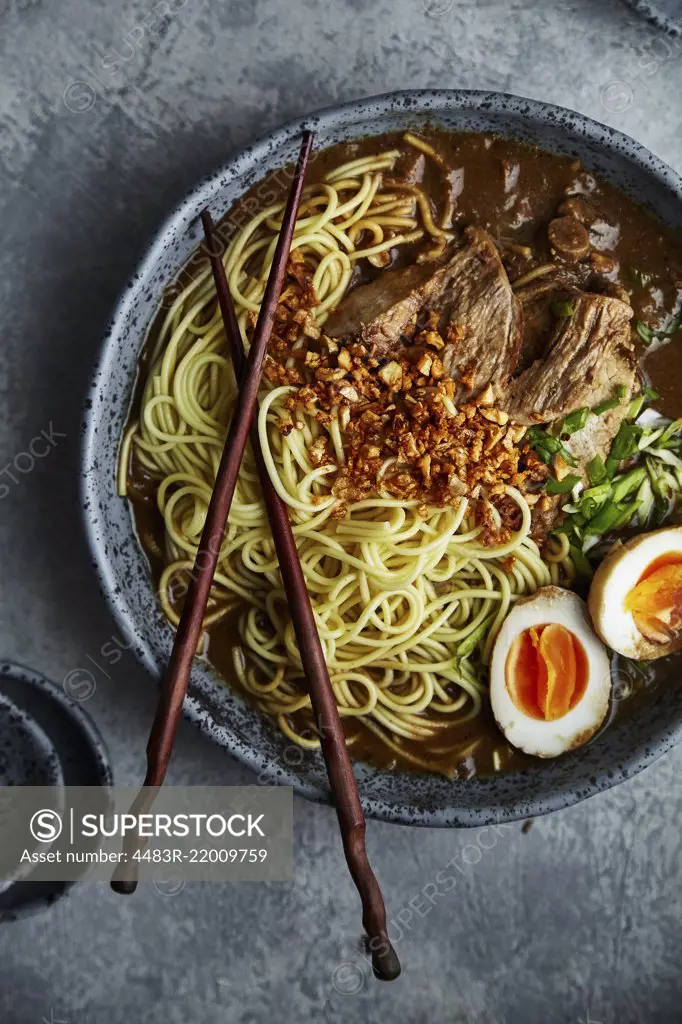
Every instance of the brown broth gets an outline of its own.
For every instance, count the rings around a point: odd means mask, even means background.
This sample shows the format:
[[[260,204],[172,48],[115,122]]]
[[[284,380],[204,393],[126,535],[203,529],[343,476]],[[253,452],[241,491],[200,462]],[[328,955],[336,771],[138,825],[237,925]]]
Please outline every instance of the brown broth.
[[[447,166],[451,186],[457,193],[453,224],[458,227],[477,224],[488,230],[503,248],[511,244],[533,247],[533,259],[523,261],[507,249],[503,257],[511,279],[551,258],[546,227],[570,192],[591,183],[587,173],[573,157],[558,156],[512,141],[489,135],[426,131],[420,135],[438,151]],[[682,297],[682,252],[653,217],[612,185],[597,180],[587,199],[597,207],[606,242],[600,250],[618,260],[618,271],[607,278],[593,273],[583,282],[589,290],[608,290],[618,285],[629,291],[635,319],[643,318],[653,329],[662,326]],[[458,779],[494,773],[493,750],[501,751],[503,772],[538,763],[505,743],[487,706],[483,712],[474,722],[446,728],[438,738],[438,747],[481,740],[474,753],[463,762],[432,752],[424,745],[407,743],[405,748],[423,758],[430,757],[435,772],[450,772],[456,767]],[[429,196],[436,216],[442,213],[447,195],[444,174],[427,155],[422,162],[399,132],[330,147],[316,155],[307,180],[319,181],[330,168],[363,155],[393,148],[402,152],[393,176],[412,171]],[[131,503],[136,529],[156,581],[162,569],[163,521],[156,507],[154,483],[133,459],[129,474]],[[642,366],[651,384],[661,393],[660,409],[671,417],[682,411],[682,331],[648,354],[641,345]],[[218,231],[227,240],[259,210],[286,195],[291,179],[291,167],[272,173],[250,189],[221,222]],[[615,715],[634,712],[662,679],[669,679],[671,658],[655,673],[614,658],[615,677],[628,682],[612,705],[605,728]],[[344,725],[355,759],[366,760],[382,768],[411,768],[356,721],[346,719]],[[235,615],[209,629],[209,660],[223,680],[233,680],[232,648],[239,642]],[[148,369],[150,354],[159,331],[164,309],[153,322],[139,359],[138,385]],[[414,261],[418,244],[393,251],[393,266]],[[369,265],[356,271],[351,287],[375,277],[383,271]],[[130,419],[139,413],[142,388],[136,387]]]

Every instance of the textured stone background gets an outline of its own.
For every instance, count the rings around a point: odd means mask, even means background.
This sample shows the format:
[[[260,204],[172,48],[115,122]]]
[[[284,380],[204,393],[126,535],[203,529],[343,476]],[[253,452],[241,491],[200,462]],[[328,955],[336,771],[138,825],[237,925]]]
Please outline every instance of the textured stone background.
[[[145,241],[170,207],[194,181],[248,141],[291,116],[341,100],[406,87],[468,87],[504,90],[570,106],[627,131],[673,165],[682,168],[679,107],[682,43],[668,43],[618,0],[504,0],[170,0],[166,3],[106,3],[102,0],[0,0],[0,466],[6,466],[48,424],[67,436],[31,473],[20,477],[0,506],[0,652],[61,679],[79,665],[95,672],[97,690],[87,705],[104,731],[120,783],[139,779],[154,690],[131,656],[100,671],[90,663],[115,629],[94,584],[81,531],[76,488],[80,403],[106,318]],[[536,824],[527,835],[516,826],[498,837],[370,825],[368,847],[387,896],[405,974],[391,987],[375,983],[359,951],[359,907],[343,864],[333,811],[296,801],[296,883],[285,885],[192,886],[172,897],[147,886],[126,901],[105,887],[83,886],[47,913],[0,929],[0,1019],[11,1024],[79,1024],[337,1021],[493,1024],[656,1024],[682,1020],[680,966],[682,951],[682,867],[679,856],[681,749],[631,783]],[[186,725],[182,727],[170,776],[180,784],[237,782],[248,774]],[[408,908],[422,890],[454,857],[456,885],[423,917]],[[125,57],[115,78],[101,67],[116,57]]]

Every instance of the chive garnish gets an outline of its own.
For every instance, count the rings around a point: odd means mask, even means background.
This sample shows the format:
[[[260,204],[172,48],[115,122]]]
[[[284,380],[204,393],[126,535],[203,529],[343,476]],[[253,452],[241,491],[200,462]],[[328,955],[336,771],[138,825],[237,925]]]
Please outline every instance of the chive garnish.
[[[600,484],[605,480],[607,475],[604,461],[600,455],[596,455],[589,463],[587,467],[588,474],[591,484],[595,485]]]
[[[564,418],[558,431],[559,436],[570,436],[575,433],[584,428],[591,409],[587,407],[583,407],[576,410]]]
[[[672,335],[682,328],[682,309],[671,318],[666,328],[653,329],[639,319],[636,323],[636,329],[637,333],[645,345],[650,345],[653,341],[663,339]]]
[[[642,394],[630,402],[626,416],[630,420],[636,420],[640,413],[646,401],[646,397]]]
[[[586,534],[590,536],[601,536],[613,528],[615,523],[620,517],[623,509],[618,505],[614,503],[608,503],[600,508],[600,509],[587,525],[585,529]]]
[[[631,457],[639,451],[639,442],[643,434],[643,428],[633,423],[626,422],[621,424],[618,433],[613,442],[609,457],[609,460],[615,460],[617,463]]]
[[[617,481],[613,482],[611,497],[614,502],[620,502],[632,492],[638,488],[647,476],[647,470],[643,467],[638,467],[620,476]]]
[[[563,318],[570,317],[574,314],[575,310],[572,304],[567,301],[556,301],[551,304],[551,309],[554,315],[559,318]]]
[[[642,321],[638,320],[636,323],[636,332],[644,344],[648,346],[652,343],[655,337],[654,331]]]
[[[592,566],[581,548],[572,544],[569,548],[569,554],[572,560],[576,570],[580,575],[589,578],[593,575]]]
[[[564,520],[553,532],[567,535],[571,555],[577,572],[591,576],[591,567],[585,551],[595,546],[597,558],[603,554],[602,538],[635,523],[641,527],[661,525],[682,500],[682,418],[652,430],[626,420],[622,423],[606,458],[596,454],[586,467],[590,485],[576,499],[563,504]],[[546,487],[550,493],[561,487],[568,489],[575,482],[576,477],[567,477],[562,481],[550,481]],[[637,463],[619,472],[622,462],[637,457]],[[635,402],[643,404],[649,397],[644,391]],[[650,448],[640,449],[650,437]]]
[[[560,455],[569,466],[575,466],[575,461],[571,455],[558,438],[539,427],[529,427],[524,437],[542,461],[547,465],[551,465],[555,455]]]
[[[598,416],[619,406],[620,402],[618,398],[615,398],[606,400],[594,407],[592,411]]]
[[[546,488],[547,493],[552,494],[565,494],[570,493],[577,484],[581,482],[579,476],[569,474],[561,480],[551,478],[547,481]]]

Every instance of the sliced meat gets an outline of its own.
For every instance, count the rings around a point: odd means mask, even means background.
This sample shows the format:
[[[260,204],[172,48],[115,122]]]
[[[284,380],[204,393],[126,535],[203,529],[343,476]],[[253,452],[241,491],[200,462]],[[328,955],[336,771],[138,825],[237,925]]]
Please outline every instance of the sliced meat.
[[[499,254],[490,236],[482,230],[471,228],[466,233],[468,243],[456,252],[447,268],[448,278],[439,300],[435,297],[431,305],[440,309],[447,324],[445,335],[456,340],[446,346],[441,355],[446,370],[454,378],[466,373],[467,386],[460,389],[458,399],[467,399],[480,392],[489,383],[499,386],[505,384],[516,367],[522,340],[522,320],[520,306],[513,292]]]
[[[525,370],[536,360],[546,355],[556,330],[557,322],[557,303],[569,302],[578,294],[578,290],[552,274],[537,279],[517,291],[516,295],[521,307],[523,322],[523,341],[516,368],[518,372]]]
[[[581,477],[585,485],[589,487],[587,466],[598,455],[605,461],[610,451],[613,440],[627,414],[629,403],[637,379],[636,362],[631,351],[618,350],[612,357],[603,361],[594,379],[590,402],[593,407],[616,396],[618,387],[623,386],[628,389],[619,406],[600,415],[590,415],[584,428],[562,442],[576,463],[569,471]],[[564,518],[561,499],[557,498],[552,507],[544,512],[533,509],[533,536],[540,544]]]
[[[593,406],[601,401],[610,386],[614,389],[627,364],[634,380],[635,364],[629,325],[633,309],[619,299],[597,294],[581,294],[572,301],[573,314],[558,321],[545,358],[538,359],[510,384],[503,406],[514,421],[526,424],[552,422],[584,406]]]
[[[417,150],[412,149],[399,158],[397,163],[394,168],[393,175],[395,179],[404,184],[418,184],[422,182],[426,163],[426,157],[424,153]]]
[[[323,330],[331,337],[359,337],[364,342],[372,346],[378,356],[393,354],[401,346],[403,336],[410,326],[414,328],[418,314],[424,303],[425,289],[430,279],[434,277],[434,264],[425,263],[412,265],[399,270],[386,270],[372,283],[357,287],[344,298],[342,303],[329,317]]]
[[[580,471],[584,472],[589,462],[598,454],[604,459],[608,456],[612,442],[627,414],[630,399],[634,389],[637,377],[636,359],[631,349],[619,348],[603,361],[595,376],[589,404],[593,407],[616,396],[620,387],[625,387],[626,393],[619,406],[600,415],[590,415],[584,428],[570,437],[565,443],[567,448],[575,459]]]
[[[333,337],[356,336],[371,346],[378,357],[395,356],[404,341],[412,339],[420,320],[434,309],[439,313],[442,335],[449,340],[441,354],[448,373],[456,379],[465,373],[466,377],[458,398],[468,398],[482,390],[488,383],[503,384],[515,367],[521,343],[521,313],[492,237],[480,229],[471,228],[466,230],[463,244],[455,250],[448,262],[434,271],[434,263],[417,264],[403,270],[384,273],[371,284],[358,287],[345,298],[341,307],[329,317],[324,329]]]

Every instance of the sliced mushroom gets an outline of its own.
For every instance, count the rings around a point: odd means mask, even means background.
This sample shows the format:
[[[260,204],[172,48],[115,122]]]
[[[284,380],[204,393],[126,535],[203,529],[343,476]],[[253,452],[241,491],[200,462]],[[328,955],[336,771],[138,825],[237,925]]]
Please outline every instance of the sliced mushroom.
[[[558,254],[571,261],[578,261],[588,254],[590,247],[590,242],[588,234],[585,228],[578,220],[571,216],[564,216],[551,221],[548,228],[548,234],[551,247]]]
[[[561,204],[558,210],[559,214],[572,217],[584,224],[588,226],[599,218],[598,210],[589,202],[577,196],[573,196]]]
[[[603,253],[593,252],[590,257],[590,261],[595,272],[605,276],[617,269],[618,261],[612,256]]]

